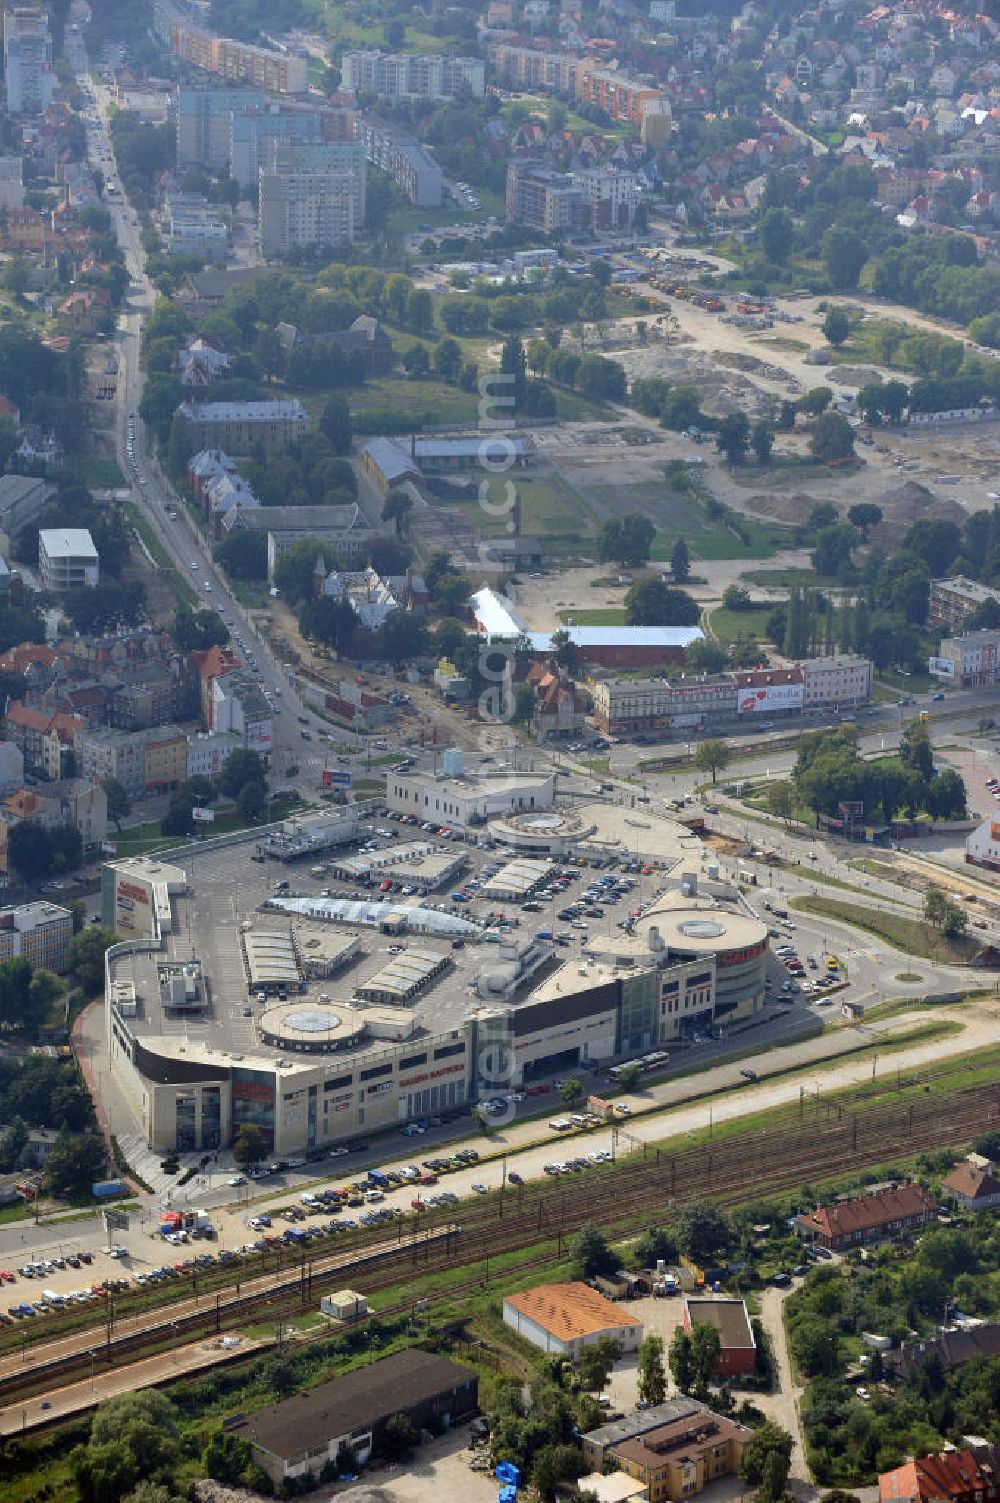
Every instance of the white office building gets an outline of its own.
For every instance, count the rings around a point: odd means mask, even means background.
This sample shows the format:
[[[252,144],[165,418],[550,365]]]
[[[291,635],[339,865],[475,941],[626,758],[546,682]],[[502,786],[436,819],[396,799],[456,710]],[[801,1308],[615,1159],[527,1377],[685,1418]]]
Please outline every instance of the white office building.
[[[66,591],[84,587],[96,587],[99,575],[99,556],[89,531],[85,529],[43,529],[39,531],[39,570],[44,589],[55,592]]]

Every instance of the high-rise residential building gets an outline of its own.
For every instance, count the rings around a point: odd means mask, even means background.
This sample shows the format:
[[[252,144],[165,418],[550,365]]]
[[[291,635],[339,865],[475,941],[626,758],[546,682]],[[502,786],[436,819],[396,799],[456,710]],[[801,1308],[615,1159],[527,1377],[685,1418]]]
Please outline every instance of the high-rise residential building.
[[[261,166],[265,164],[268,142],[275,141],[290,143],[321,140],[323,136],[323,117],[320,111],[291,107],[268,108],[240,107],[232,112],[229,123],[229,172],[244,191],[256,186]]]
[[[481,99],[485,93],[485,65],[481,59],[437,54],[395,54],[360,50],[344,54],[342,61],[342,87],[355,93],[373,93],[384,99],[421,98],[443,98],[464,94]]]
[[[506,217],[509,222],[521,224],[551,234],[579,226],[597,230],[632,228],[640,199],[636,174],[605,165],[568,174],[558,172],[537,161],[517,158],[507,166]]]
[[[570,175],[558,172],[536,161],[513,160],[508,165],[506,189],[506,218],[508,222],[522,224],[549,234],[555,234],[572,228],[579,220],[580,195]]]
[[[363,142],[324,142],[292,143],[272,141],[267,143],[267,159],[259,174],[258,230],[261,254],[280,257],[296,247],[350,245],[364,220],[366,167]]]
[[[234,113],[265,108],[266,96],[263,90],[243,87],[234,88],[199,86],[182,86],[178,93],[176,131],[178,169],[199,166],[214,172],[222,172],[230,168],[231,121]]]
[[[36,116],[41,114],[52,100],[54,85],[52,46],[47,15],[36,7],[12,6],[4,9],[4,65],[8,114],[14,116]]]

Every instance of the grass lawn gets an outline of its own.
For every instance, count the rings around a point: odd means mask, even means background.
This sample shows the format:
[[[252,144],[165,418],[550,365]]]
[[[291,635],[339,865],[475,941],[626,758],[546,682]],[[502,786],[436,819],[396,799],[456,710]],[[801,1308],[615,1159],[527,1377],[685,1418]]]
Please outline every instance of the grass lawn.
[[[628,486],[594,485],[587,488],[597,505],[610,516],[636,510],[649,517],[658,528],[651,550],[652,561],[668,561],[678,537],[684,536],[694,560],[717,560],[733,558],[766,559],[791,542],[790,530],[778,524],[767,524],[742,518],[750,539],[746,544],[721,521],[709,521],[703,501],[696,493],[672,491],[665,483],[647,482]]]
[[[580,626],[618,626],[627,624],[625,608],[609,607],[604,608],[561,610],[558,617],[567,625]]]
[[[464,391],[436,379],[411,381],[397,377],[386,376],[365,383],[350,403],[355,430],[360,434],[376,433],[387,427],[396,432],[400,431],[401,413],[410,414],[412,419],[403,424],[404,428],[452,424],[461,425],[474,424],[477,419],[479,398],[477,393]],[[410,338],[410,342],[425,342]]]
[[[767,620],[772,608],[769,604],[745,610],[731,610],[721,605],[709,614],[709,625],[712,632],[719,641],[725,644],[733,642],[739,634],[749,635],[759,640],[764,640]]]
[[[968,962],[979,949],[979,942],[965,935],[954,940],[948,939],[921,921],[829,898],[805,896],[791,899],[789,906],[799,911],[839,920],[870,933],[907,954],[943,962],[960,963]]]
[[[91,489],[117,489],[123,487],[127,484],[117,461],[91,453],[82,458],[80,464],[81,482]]]
[[[751,570],[744,573],[742,577],[746,583],[763,588],[780,589],[790,589],[795,587],[823,589],[843,589],[836,580],[816,574],[812,569],[792,568],[785,569],[773,569]]]
[[[570,485],[554,472],[543,476],[511,472],[521,503],[522,525],[526,535],[543,538],[549,550],[577,551],[585,548],[598,529],[584,501]],[[469,526],[478,530],[486,537],[506,535],[507,512],[497,515],[483,507],[478,500],[435,500],[432,504],[439,508],[458,513]],[[503,501],[503,477],[497,476],[489,493],[496,505]]]

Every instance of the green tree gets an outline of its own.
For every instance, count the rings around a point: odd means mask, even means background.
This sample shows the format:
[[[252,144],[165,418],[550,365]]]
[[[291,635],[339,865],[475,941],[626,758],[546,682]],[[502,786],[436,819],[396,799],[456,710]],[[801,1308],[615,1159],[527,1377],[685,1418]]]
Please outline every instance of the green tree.
[[[387,494],[382,510],[382,522],[390,521],[394,523],[396,535],[399,536],[405,531],[407,522],[413,506],[412,496],[406,491],[401,489],[393,489]]]
[[[127,791],[117,779],[109,776],[103,779],[101,784],[107,799],[107,814],[113,821],[117,830],[121,832],[122,822],[132,811],[131,801]]]
[[[848,510],[847,515],[848,522],[859,530],[865,541],[871,529],[879,525],[883,518],[883,513],[880,507],[872,503],[862,502],[851,506]]]
[[[239,1126],[233,1138],[233,1156],[236,1162],[244,1172],[258,1166],[264,1159],[269,1147],[261,1128],[255,1124],[245,1123]]]
[[[105,1146],[101,1138],[95,1134],[73,1134],[66,1124],[60,1130],[55,1143],[45,1162],[43,1179],[45,1186],[52,1194],[62,1197],[76,1197],[88,1193],[92,1184],[104,1174],[106,1162]]]
[[[220,771],[218,781],[222,793],[228,797],[236,798],[247,783],[266,784],[264,764],[260,755],[254,751],[243,749],[235,749],[227,755]]]
[[[767,259],[777,265],[783,265],[787,260],[792,248],[794,224],[792,216],[786,209],[779,207],[769,207],[762,214],[758,223],[758,237]]]
[[[774,442],[774,430],[770,423],[762,419],[753,425],[750,436],[750,443],[757,459],[762,464],[766,464],[770,459]]]
[[[409,327],[419,332],[426,332],[432,328],[434,307],[430,292],[426,289],[411,287],[406,297],[405,320]]]
[[[625,598],[626,617],[630,625],[696,625],[700,616],[700,609],[696,601],[684,591],[667,586],[658,578],[648,577],[637,582],[630,587]]]
[[[404,353],[402,359],[403,367],[410,379],[417,380],[424,380],[429,377],[431,369],[430,360],[427,350],[423,345],[414,343]]]
[[[104,988],[105,973],[104,960],[107,949],[117,942],[117,935],[109,928],[100,925],[87,927],[70,940],[67,952],[67,968],[86,995],[93,995]]]
[[[166,1397],[153,1388],[128,1393],[100,1404],[93,1419],[88,1443],[72,1452],[71,1463],[81,1503],[119,1503],[141,1482],[172,1488],[180,1459],[176,1410]]]
[[[720,452],[724,454],[728,463],[733,466],[742,465],[746,458],[750,440],[750,426],[746,413],[738,412],[729,414],[721,420],[716,432],[716,446]]]
[[[822,413],[828,407],[833,395],[832,389],[824,384],[808,390],[797,402],[797,410],[807,416],[815,417]]]
[[[559,1088],[559,1094],[562,1101],[571,1106],[583,1093],[583,1087],[581,1081],[575,1077],[568,1077]]]
[[[647,1269],[655,1268],[658,1262],[676,1263],[679,1253],[677,1236],[672,1228],[660,1226],[650,1226],[636,1240],[633,1251],[637,1267]]]
[[[651,1333],[642,1340],[638,1355],[638,1393],[639,1399],[649,1405],[658,1405],[664,1402],[666,1395],[666,1376],[664,1364],[664,1343],[662,1337]]]
[[[303,538],[293,543],[283,550],[274,568],[274,582],[283,597],[293,606],[313,596],[315,588],[317,560],[323,559],[325,570],[329,569],[332,554],[328,544],[314,538]]]
[[[530,684],[523,683],[517,686],[514,695],[514,709],[512,719],[513,723],[525,727],[530,727],[534,719],[537,707],[537,696]]]
[[[679,1241],[682,1248],[695,1262],[702,1263],[727,1252],[731,1239],[731,1229],[725,1216],[713,1203],[702,1201],[691,1201],[683,1208],[679,1223]]]
[[[769,1455],[776,1454],[785,1461],[786,1471],[790,1464],[794,1437],[771,1421],[766,1421],[754,1430],[744,1449],[740,1470],[742,1478],[753,1487],[761,1487],[766,1463]]]
[[[581,1348],[578,1364],[578,1372],[582,1387],[588,1391],[599,1392],[606,1384],[615,1363],[621,1355],[621,1343],[610,1337],[601,1337],[596,1341],[588,1344]]]
[[[731,758],[731,752],[725,741],[719,738],[709,738],[699,744],[694,759],[694,764],[697,769],[711,774],[713,786],[716,782],[718,772],[725,769]]]
[[[708,638],[701,638],[691,643],[685,650],[685,659],[687,667],[693,671],[714,674],[720,672],[728,666],[728,657],[726,651],[719,643]]]
[[[609,1245],[602,1231],[594,1225],[585,1225],[574,1240],[571,1249],[571,1262],[575,1277],[584,1280],[600,1275],[608,1275],[614,1272],[618,1266],[618,1258]]]
[[[674,582],[682,585],[688,578],[690,574],[690,555],[687,543],[683,537],[679,537],[674,544],[671,554],[671,571]]]
[[[758,1503],[778,1503],[783,1498],[790,1468],[788,1463],[780,1452],[773,1450],[767,1455],[763,1468],[761,1480],[757,1495]]]
[[[454,384],[457,380],[462,364],[462,348],[454,338],[445,338],[440,341],[435,350],[433,360],[435,372],[448,384]]]
[[[550,648],[555,661],[562,667],[566,668],[571,674],[578,666],[578,651],[570,633],[565,627],[559,627],[550,636]]]
[[[821,253],[830,281],[836,289],[849,290],[856,288],[863,267],[867,258],[867,249],[861,237],[853,230],[842,225],[834,224],[824,233],[821,244]]]
[[[336,395],[329,398],[322,409],[319,421],[319,430],[337,455],[345,455],[349,453],[353,438],[353,433],[349,405],[345,398]]]
[[[52,844],[48,831],[34,821],[22,821],[10,826],[8,830],[8,864],[18,875],[21,880],[28,883],[35,882],[51,871],[53,856]]]
[[[389,1460],[397,1461],[410,1456],[415,1448],[418,1438],[416,1429],[411,1418],[405,1413],[400,1412],[391,1415],[384,1426],[381,1447],[382,1454]]]
[[[651,520],[639,513],[627,513],[620,518],[610,519],[603,525],[598,544],[600,558],[605,561],[614,561],[628,567],[637,567],[648,560],[656,529]]]
[[[904,728],[900,744],[899,757],[904,768],[917,772],[924,783],[929,784],[934,774],[933,749],[931,743],[928,723],[919,719],[913,719]]]
[[[21,1154],[28,1145],[29,1131],[27,1124],[20,1116],[14,1115],[4,1129],[0,1133],[0,1173],[11,1174],[19,1165]]]
[[[813,567],[818,574],[848,582],[853,576],[853,551],[860,538],[855,528],[848,523],[837,523],[821,529],[816,535],[815,545],[811,556]]]
[[[835,347],[839,347],[846,342],[849,337],[851,329],[849,316],[843,308],[836,306],[830,306],[826,312],[822,326],[822,331],[828,343]]]
[[[691,1336],[691,1355],[696,1390],[706,1392],[713,1376],[721,1353],[721,1337],[718,1328],[710,1322],[704,1321],[695,1324]]]
[[[237,809],[241,819],[250,824],[256,823],[265,811],[267,803],[267,790],[264,782],[248,781],[241,787],[237,796]]]
[[[194,612],[182,606],[176,610],[171,633],[179,651],[185,654],[193,650],[204,651],[213,646],[225,646],[229,640],[229,631],[216,611],[203,609]]]
[[[629,1063],[618,1068],[617,1082],[623,1092],[629,1094],[635,1091],[640,1081],[641,1075],[641,1067],[635,1063]]]
[[[810,431],[810,451],[813,458],[819,463],[833,463],[845,460],[854,456],[854,433],[847,418],[838,412],[825,412],[816,419]]]
[[[517,335],[511,334],[503,343],[501,350],[500,368],[501,376],[506,378],[506,386],[500,387],[503,391],[509,386],[509,393],[513,401],[513,410],[518,413],[524,407],[527,390],[526,359],[523,343]]]
[[[668,1361],[671,1373],[678,1388],[685,1393],[689,1392],[693,1385],[695,1372],[693,1358],[691,1337],[682,1326],[678,1326],[671,1341],[668,1353]]]
[[[217,563],[222,566],[231,579],[246,581],[263,581],[267,574],[267,548],[266,535],[263,531],[249,530],[235,530],[215,547],[214,556]]]
[[[788,781],[780,780],[768,784],[767,791],[767,807],[771,814],[787,822],[791,820],[794,808],[792,786]]]

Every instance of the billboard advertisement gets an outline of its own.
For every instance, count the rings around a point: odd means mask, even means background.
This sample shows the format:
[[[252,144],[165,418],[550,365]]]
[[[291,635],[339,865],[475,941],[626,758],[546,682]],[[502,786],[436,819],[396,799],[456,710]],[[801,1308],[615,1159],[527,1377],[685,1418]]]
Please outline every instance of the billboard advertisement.
[[[117,843],[112,841],[103,841],[101,844],[101,852],[105,855],[113,856],[117,854]]]
[[[804,698],[804,686],[801,682],[754,686],[740,687],[738,691],[738,714],[764,714],[782,711],[802,710]]]
[[[328,769],[324,769],[322,777],[322,784],[324,787],[343,786],[350,786],[352,781],[352,774],[348,771],[340,771]]]
[[[207,808],[197,807],[192,808],[192,818],[195,822],[206,823],[212,823],[215,819],[215,814],[213,810]]]
[[[955,674],[955,660],[931,656],[928,661],[928,670],[931,675],[941,678],[953,679]]]

